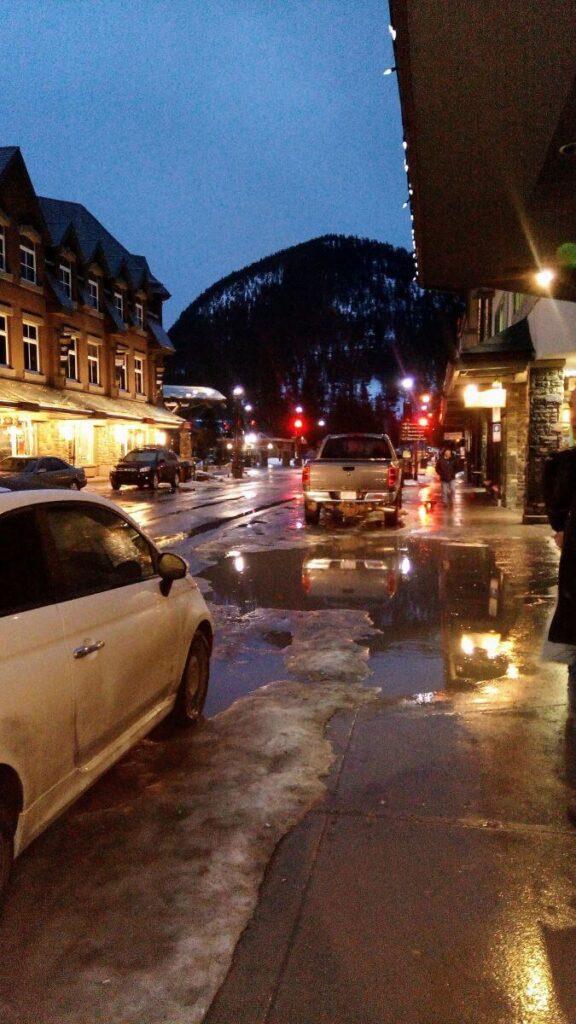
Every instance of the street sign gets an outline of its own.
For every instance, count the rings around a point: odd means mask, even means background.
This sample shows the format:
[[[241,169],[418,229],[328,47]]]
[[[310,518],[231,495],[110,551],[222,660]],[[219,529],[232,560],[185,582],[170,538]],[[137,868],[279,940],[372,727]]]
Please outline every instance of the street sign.
[[[418,441],[424,439],[424,433],[421,426],[418,425],[411,422],[402,422],[401,427],[400,436],[402,441]]]

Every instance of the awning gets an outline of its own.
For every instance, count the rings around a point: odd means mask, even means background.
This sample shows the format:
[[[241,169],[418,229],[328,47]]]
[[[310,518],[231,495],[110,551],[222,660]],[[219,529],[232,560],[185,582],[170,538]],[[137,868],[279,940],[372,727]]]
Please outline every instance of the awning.
[[[116,399],[101,395],[67,391],[42,385],[0,378],[0,409],[8,407],[35,412],[45,411],[72,417],[116,419],[155,424],[178,429],[184,421],[163,408],[155,406],[150,403],[124,399]]]
[[[417,247],[419,281],[425,287],[465,290],[483,285],[521,292],[536,291],[533,274],[538,265],[555,266],[559,245],[573,242],[576,207],[572,147],[576,117],[575,47],[576,0],[524,0],[514,3],[462,0],[441,3],[437,0],[389,0],[406,147],[405,156]],[[555,296],[573,299],[573,287],[568,274],[565,282],[555,284]]]

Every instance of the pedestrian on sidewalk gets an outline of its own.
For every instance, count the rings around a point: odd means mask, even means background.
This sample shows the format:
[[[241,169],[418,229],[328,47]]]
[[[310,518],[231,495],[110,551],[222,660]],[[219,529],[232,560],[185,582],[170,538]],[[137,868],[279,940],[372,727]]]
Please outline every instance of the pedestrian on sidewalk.
[[[453,505],[455,489],[455,478],[458,471],[458,460],[451,448],[446,447],[440,455],[436,462],[435,469],[441,483],[442,495],[443,504]]]
[[[568,663],[568,724],[571,729],[576,729],[576,446],[554,453],[546,459],[544,470],[544,496],[548,518],[554,533],[554,540],[561,552],[559,570],[557,604],[548,633],[548,640],[557,647],[552,659]],[[571,396],[571,424],[576,428],[576,389]],[[567,810],[571,821],[576,825],[576,798]]]

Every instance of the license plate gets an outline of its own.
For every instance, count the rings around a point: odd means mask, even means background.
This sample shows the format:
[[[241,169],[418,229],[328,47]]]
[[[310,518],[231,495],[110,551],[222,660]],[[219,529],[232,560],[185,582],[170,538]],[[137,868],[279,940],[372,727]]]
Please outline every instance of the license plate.
[[[356,491],[341,491],[340,496],[342,500],[355,500],[357,496]]]

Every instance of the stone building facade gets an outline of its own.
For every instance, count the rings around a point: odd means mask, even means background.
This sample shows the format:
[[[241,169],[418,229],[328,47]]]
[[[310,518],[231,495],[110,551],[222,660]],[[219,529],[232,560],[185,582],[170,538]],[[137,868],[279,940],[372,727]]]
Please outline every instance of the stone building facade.
[[[0,147],[0,457],[21,454],[53,454],[86,468],[89,475],[103,474],[129,447],[149,443],[167,443],[183,421],[160,404],[164,362],[174,349],[162,325],[162,306],[169,293],[153,275],[145,258],[130,253],[82,205],[37,196],[18,147]]]
[[[576,303],[479,289],[470,293],[466,320],[462,331],[460,355],[448,378],[446,432],[460,430],[466,441],[470,479],[490,490],[501,503],[520,512],[524,522],[542,522],[546,519],[542,493],[543,461],[550,452],[572,443],[569,409],[570,391],[576,383]],[[497,396],[498,406],[491,406],[491,395]]]

